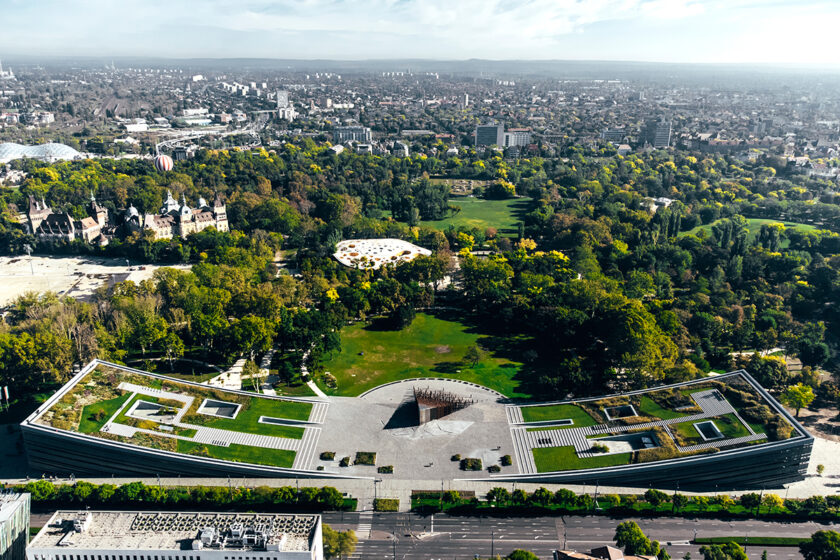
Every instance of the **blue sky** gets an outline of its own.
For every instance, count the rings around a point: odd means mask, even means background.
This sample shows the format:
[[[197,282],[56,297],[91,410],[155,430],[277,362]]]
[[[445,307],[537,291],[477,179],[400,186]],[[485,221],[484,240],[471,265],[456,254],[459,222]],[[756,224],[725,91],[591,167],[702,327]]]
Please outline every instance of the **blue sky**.
[[[358,59],[376,58],[633,60],[675,62],[799,63],[839,65],[840,51],[834,38],[840,17],[840,0],[344,0],[0,0],[3,25],[0,35],[0,56],[31,55],[305,58]]]

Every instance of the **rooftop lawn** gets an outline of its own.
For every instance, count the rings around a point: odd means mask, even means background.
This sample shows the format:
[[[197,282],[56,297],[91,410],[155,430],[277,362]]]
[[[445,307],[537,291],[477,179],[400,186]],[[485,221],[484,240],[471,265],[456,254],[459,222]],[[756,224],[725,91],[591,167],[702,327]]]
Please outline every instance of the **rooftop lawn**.
[[[305,428],[275,424],[260,423],[258,419],[262,416],[300,420],[307,420],[312,408],[312,404],[292,401],[280,401],[265,398],[251,397],[241,409],[234,419],[222,418],[204,414],[185,415],[181,422],[189,424],[200,422],[200,425],[219,429],[277,437],[297,439],[302,439]],[[197,401],[193,403],[193,409],[197,408],[202,403]]]
[[[646,395],[641,396],[638,412],[647,416],[651,416],[659,419],[668,420],[685,416],[696,413],[697,412],[682,412],[664,408]]]
[[[102,427],[120,407],[130,397],[131,393],[127,393],[112,399],[102,401],[88,405],[84,407],[78,429],[79,433],[94,433],[99,431]],[[94,415],[100,412],[102,413],[97,421]]]
[[[210,445],[179,440],[177,450],[180,453],[191,455],[202,456],[224,460],[288,468],[292,468],[296,452],[294,451],[255,447],[237,444],[231,444],[227,447]]]
[[[728,439],[741,437],[750,435],[749,431],[734,413],[725,415],[701,420],[672,424],[669,427],[680,440],[681,445],[693,445],[707,442],[700,435],[695,425],[702,422],[713,421],[724,437]],[[722,440],[708,440],[711,441],[724,441]]]
[[[596,468],[630,464],[632,453],[624,453],[600,455],[589,458],[579,458],[576,454],[573,446],[537,448],[532,450],[537,472],[547,472]]]
[[[585,410],[574,404],[556,404],[558,405],[532,406],[521,407],[522,414],[524,422],[532,422],[549,421],[567,419],[572,419],[574,424],[565,426],[555,426],[550,429],[576,428],[595,425],[599,423],[589,415]]]
[[[527,212],[530,200],[524,198],[500,200],[490,200],[472,197],[452,197],[448,200],[450,205],[460,207],[461,211],[453,214],[441,220],[422,221],[421,225],[443,230],[451,226],[456,227],[464,226],[483,230],[489,227],[496,228],[499,234],[516,233],[518,224],[522,220],[523,214]]]
[[[430,314],[418,313],[411,325],[400,331],[382,330],[358,322],[341,330],[342,349],[322,366],[337,379],[337,388],[321,387],[330,395],[355,396],[380,385],[397,380],[424,377],[456,379],[475,383],[496,390],[509,397],[528,397],[519,390],[519,382],[515,377],[523,364],[498,357],[490,352],[476,365],[472,366],[464,361],[465,354],[481,337],[461,322],[439,318]]]

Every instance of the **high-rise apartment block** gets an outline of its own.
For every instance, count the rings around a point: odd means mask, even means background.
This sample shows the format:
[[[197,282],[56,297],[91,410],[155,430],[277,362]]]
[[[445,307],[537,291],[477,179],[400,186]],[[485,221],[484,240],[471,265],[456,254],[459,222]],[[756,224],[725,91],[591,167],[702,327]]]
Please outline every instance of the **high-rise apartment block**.
[[[30,519],[30,493],[1,493],[0,498],[0,560],[24,560],[26,556],[26,548],[29,535]]]
[[[369,127],[357,126],[340,126],[335,128],[333,133],[335,143],[342,143],[352,141],[363,143],[371,143],[372,139],[371,129]]]
[[[476,128],[474,134],[475,146],[488,146],[493,145],[500,146],[504,146],[505,136],[504,127],[504,123],[490,123],[492,124],[478,125]]]

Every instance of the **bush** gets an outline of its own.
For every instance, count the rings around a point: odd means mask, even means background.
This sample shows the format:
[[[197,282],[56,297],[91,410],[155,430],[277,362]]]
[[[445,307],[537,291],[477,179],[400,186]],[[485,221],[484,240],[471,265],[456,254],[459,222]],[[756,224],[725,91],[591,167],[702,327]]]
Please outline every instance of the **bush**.
[[[490,465],[492,466],[488,467],[488,471],[492,473],[496,473],[501,471],[501,467],[498,465]]]
[[[340,461],[339,466],[342,467],[348,467],[350,464],[350,458],[349,456],[347,457],[343,457]]]
[[[395,512],[399,511],[399,499],[390,499],[378,498],[374,500],[374,511],[379,512]]]
[[[456,462],[461,460],[461,455],[459,454],[455,454],[451,456],[451,461]]]
[[[501,457],[501,465],[504,466],[508,466],[512,465],[512,459],[510,455],[505,455]]]
[[[460,460],[460,466],[461,470],[476,471],[481,471],[483,468],[481,459],[475,458],[468,458]]]
[[[381,474],[393,474],[395,468],[391,465],[387,465],[389,466],[382,466],[378,467],[377,472]]]
[[[609,447],[603,444],[598,443],[594,443],[590,449],[591,452],[596,453],[605,453],[609,452]]]
[[[320,459],[326,461],[331,461],[335,459],[335,452],[322,452],[320,455]]]
[[[354,465],[368,465],[372,466],[375,465],[376,457],[376,452],[357,452],[355,456]]]

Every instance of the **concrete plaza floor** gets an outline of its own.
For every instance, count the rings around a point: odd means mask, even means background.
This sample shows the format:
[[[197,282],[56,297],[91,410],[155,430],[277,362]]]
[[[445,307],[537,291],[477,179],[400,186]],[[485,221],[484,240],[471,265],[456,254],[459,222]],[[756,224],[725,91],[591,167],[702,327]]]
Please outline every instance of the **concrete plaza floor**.
[[[513,455],[514,450],[504,406],[497,393],[478,386],[447,380],[412,380],[378,387],[359,398],[332,397],[313,465],[322,467],[325,472],[371,477],[419,480],[432,480],[487,477],[489,465],[498,464],[503,455]],[[417,427],[415,409],[410,405],[413,401],[413,388],[442,390],[473,400],[474,404],[438,420]],[[339,467],[341,457],[355,458],[356,452],[376,452],[376,466],[394,466],[394,474],[377,474],[377,467],[360,465]],[[483,464],[482,471],[461,471],[458,462],[450,459],[457,454],[464,458],[480,458]],[[318,457],[324,451],[335,452],[335,461],[321,461]],[[517,473],[515,465],[502,467],[502,473]]]

